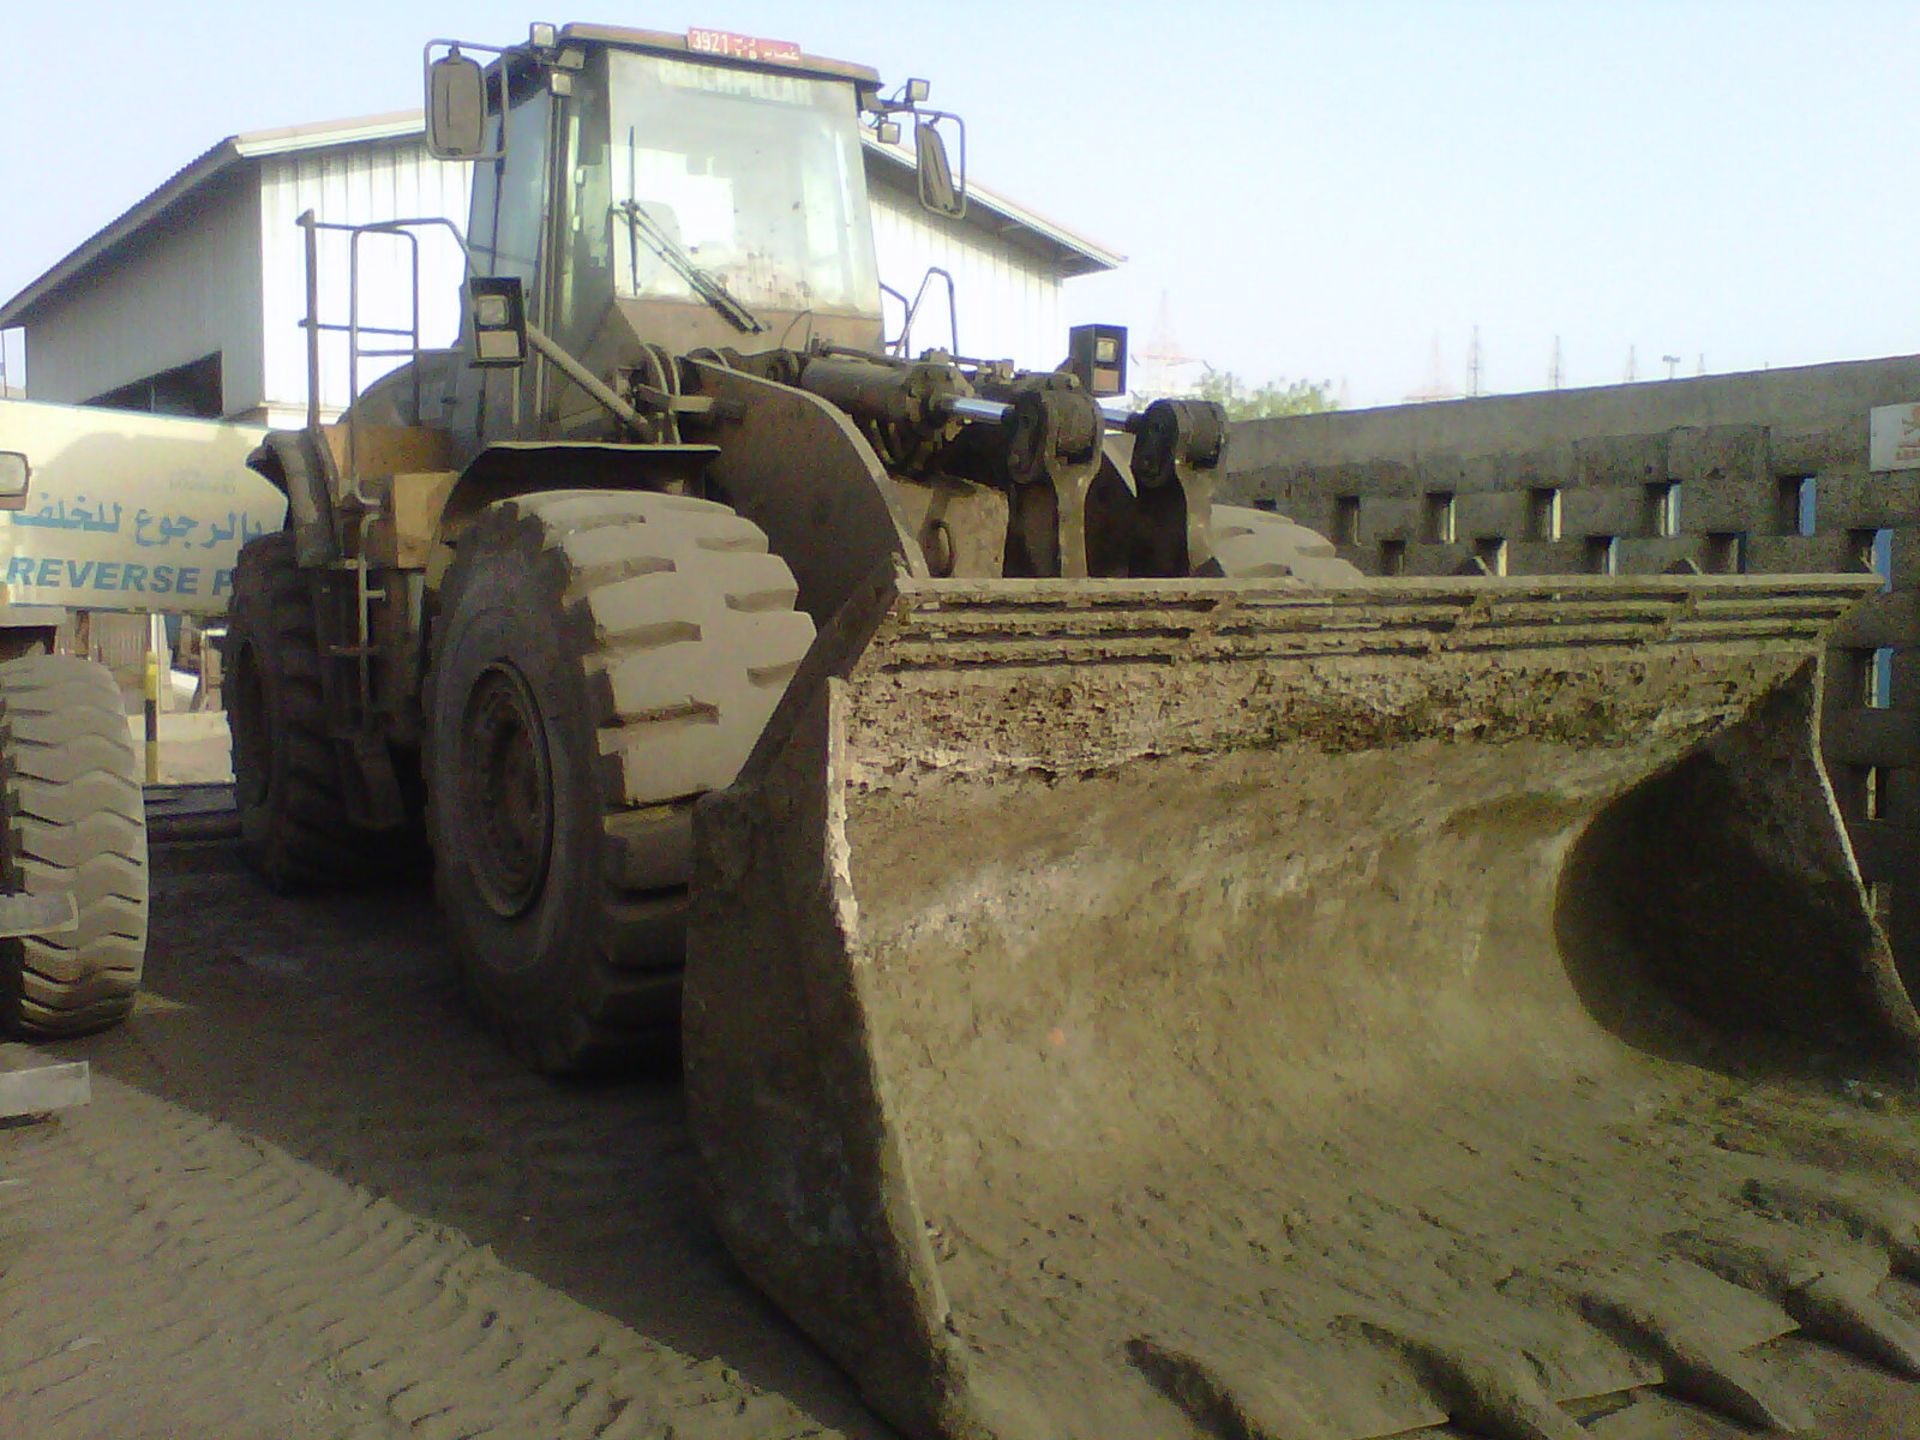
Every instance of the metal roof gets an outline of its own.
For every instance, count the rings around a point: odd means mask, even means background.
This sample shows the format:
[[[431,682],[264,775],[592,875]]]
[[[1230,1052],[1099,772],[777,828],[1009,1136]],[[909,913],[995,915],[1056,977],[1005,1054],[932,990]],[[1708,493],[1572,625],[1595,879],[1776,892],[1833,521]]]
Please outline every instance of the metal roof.
[[[250,162],[295,152],[418,137],[424,134],[423,112],[411,110],[338,121],[248,132],[221,140],[97,232],[0,306],[0,329],[27,324],[44,305],[84,278],[112,252],[186,200]],[[1057,261],[1067,277],[1115,269],[1125,257],[969,181],[969,218],[960,222],[1041,251]],[[903,167],[911,188],[913,163],[911,155],[866,136],[866,153],[882,178]],[[891,183],[899,189],[897,173]]]
[[[424,119],[421,111],[399,112],[328,123],[263,130],[227,137],[174,173],[164,183],[99,230],[0,307],[0,329],[23,324],[44,303],[174,207],[247,162],[268,156],[424,134]]]
[[[996,236],[1022,239],[1056,259],[1068,278],[1115,269],[1126,257],[999,194],[968,177],[966,192],[968,216],[965,221],[944,223],[976,226]],[[882,160],[881,177],[890,177],[894,188],[917,191],[916,162],[912,152],[882,143],[868,133],[862,133],[869,160]]]

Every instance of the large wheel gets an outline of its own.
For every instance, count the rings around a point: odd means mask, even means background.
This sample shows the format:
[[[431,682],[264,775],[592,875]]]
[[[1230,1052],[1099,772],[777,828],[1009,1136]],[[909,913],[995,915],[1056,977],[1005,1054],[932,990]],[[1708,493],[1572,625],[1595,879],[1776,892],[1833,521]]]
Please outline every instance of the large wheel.
[[[441,590],[427,688],[429,830],[438,889],[469,994],[485,1022],[534,1065],[550,1071],[609,1070],[669,1052],[678,1022],[692,805],[703,792],[731,783],[813,638],[812,621],[794,610],[795,581],[757,528],[719,504],[684,497],[615,491],[558,491],[495,502],[463,534]]]
[[[0,841],[0,887],[32,894],[72,893],[78,916],[77,930],[0,941],[0,1028],[35,1038],[78,1035],[118,1022],[131,1011],[143,969],[148,921],[148,870],[141,776],[117,682],[103,666],[71,656],[30,655],[0,665],[0,792],[4,797],[4,837]]]
[[[364,883],[393,874],[407,859],[408,833],[371,831],[352,822],[344,805],[338,753],[327,734],[311,587],[296,562],[293,534],[282,530],[253,540],[243,550],[236,566],[226,645],[227,674],[223,687],[244,852],[251,863],[273,887],[291,892]]]
[[[1360,583],[1365,577],[1359,568],[1338,556],[1334,546],[1325,537],[1278,514],[1246,507],[1213,505],[1210,515],[1212,545],[1222,574],[1229,578],[1266,579],[1292,578],[1307,586],[1336,587]]]

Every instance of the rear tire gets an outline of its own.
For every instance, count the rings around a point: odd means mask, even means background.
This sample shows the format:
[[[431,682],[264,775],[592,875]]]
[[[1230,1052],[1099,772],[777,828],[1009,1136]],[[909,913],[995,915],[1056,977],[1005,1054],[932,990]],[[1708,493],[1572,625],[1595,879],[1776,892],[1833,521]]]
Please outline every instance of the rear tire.
[[[103,666],[75,657],[30,654],[0,665],[0,778],[6,824],[0,844],[0,879],[6,890],[39,894],[72,893],[78,914],[77,931],[0,940],[0,1028],[32,1038],[58,1038],[88,1033],[124,1020],[133,1005],[143,969],[148,923],[148,867],[141,777],[118,684]]]
[[[812,621],[793,610],[797,587],[759,529],[721,505],[686,497],[615,491],[556,491],[495,502],[463,534],[441,591],[427,684],[428,822],[440,902],[453,931],[464,984],[483,1021],[531,1064],[551,1072],[609,1071],[670,1053],[677,1036],[693,802],[732,781],[813,639]]]
[[[230,732],[235,797],[246,858],[275,890],[299,892],[362,884],[409,870],[415,858],[418,834],[369,830],[352,822],[345,807],[339,757],[327,729],[311,585],[297,563],[292,532],[280,531],[255,539],[243,549],[236,567],[226,646],[225,704]]]
[[[1325,537],[1278,514],[1246,507],[1213,505],[1210,518],[1212,543],[1221,574],[1228,578],[1257,579],[1292,578],[1307,586],[1336,587],[1360,583],[1365,577],[1358,567],[1339,557],[1334,546]]]

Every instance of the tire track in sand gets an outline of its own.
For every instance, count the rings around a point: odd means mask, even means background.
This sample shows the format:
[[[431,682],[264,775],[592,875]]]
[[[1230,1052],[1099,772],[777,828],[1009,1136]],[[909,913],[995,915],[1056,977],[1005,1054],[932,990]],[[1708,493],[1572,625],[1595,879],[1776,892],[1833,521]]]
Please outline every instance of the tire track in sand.
[[[784,1398],[754,1389],[722,1362],[687,1357],[499,1262],[492,1252],[222,1123],[96,1074],[94,1105],[56,1124],[0,1133],[0,1292],[13,1296],[0,1337],[0,1407],[12,1430],[48,1439],[309,1436],[534,1439],[671,1435],[677,1440],[746,1436],[775,1440],[826,1433]]]

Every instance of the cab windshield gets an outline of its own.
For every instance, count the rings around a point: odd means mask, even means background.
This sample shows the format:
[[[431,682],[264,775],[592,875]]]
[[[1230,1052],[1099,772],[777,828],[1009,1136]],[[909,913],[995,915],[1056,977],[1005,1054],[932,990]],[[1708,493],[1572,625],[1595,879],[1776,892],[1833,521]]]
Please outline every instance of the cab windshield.
[[[582,223],[600,230],[610,248],[615,290],[620,297],[701,300],[725,311],[729,299],[747,310],[876,312],[877,278],[867,211],[862,154],[850,85],[679,61],[665,57],[616,51],[609,56],[604,204],[583,206]]]

